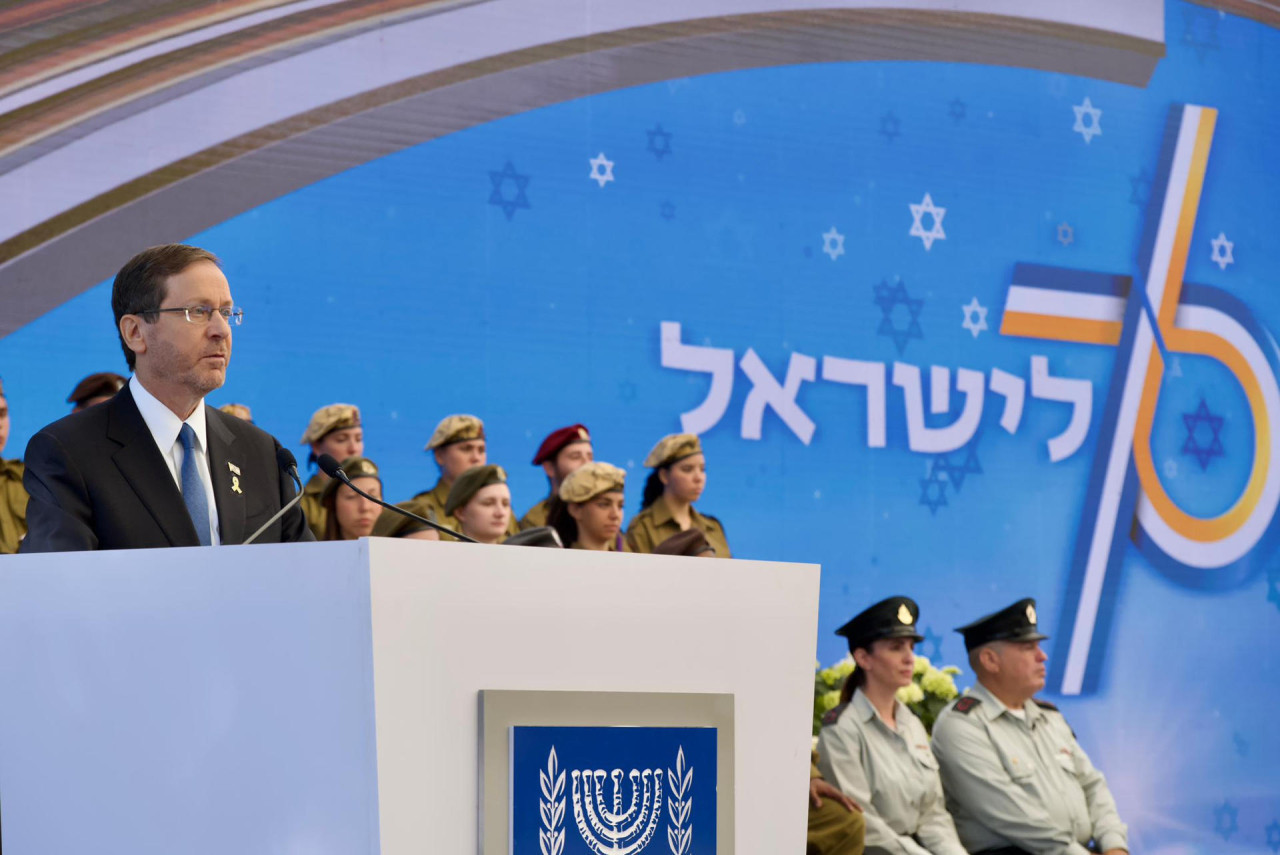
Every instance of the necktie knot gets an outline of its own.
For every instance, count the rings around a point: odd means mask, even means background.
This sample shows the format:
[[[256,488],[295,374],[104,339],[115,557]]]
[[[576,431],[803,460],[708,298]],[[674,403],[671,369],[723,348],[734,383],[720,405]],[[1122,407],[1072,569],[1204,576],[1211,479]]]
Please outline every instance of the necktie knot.
[[[185,453],[188,454],[192,451],[195,441],[195,434],[193,429],[190,424],[183,422],[179,436],[181,442]]]

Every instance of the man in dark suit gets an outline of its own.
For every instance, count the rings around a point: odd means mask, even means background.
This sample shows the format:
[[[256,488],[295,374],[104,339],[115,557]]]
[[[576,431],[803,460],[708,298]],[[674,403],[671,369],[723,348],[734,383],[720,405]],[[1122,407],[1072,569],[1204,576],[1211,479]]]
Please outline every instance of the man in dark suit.
[[[166,245],[143,250],[121,269],[113,285],[112,305],[122,346],[134,375],[120,392],[104,404],[73,414],[45,427],[30,440],[25,454],[29,531],[20,551],[28,552],[232,544],[240,543],[292,498],[293,484],[277,463],[278,441],[255,426],[205,405],[204,396],[223,385],[231,350],[232,328],[243,320],[215,255],[192,246]],[[295,506],[258,538],[262,542],[313,540],[301,511]]]

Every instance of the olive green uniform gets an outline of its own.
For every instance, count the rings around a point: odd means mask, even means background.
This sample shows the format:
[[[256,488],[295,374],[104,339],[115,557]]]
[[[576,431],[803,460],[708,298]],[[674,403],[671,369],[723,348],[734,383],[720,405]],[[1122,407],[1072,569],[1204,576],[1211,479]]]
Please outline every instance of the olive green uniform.
[[[536,527],[547,525],[547,520],[550,506],[551,496],[534,505],[519,521],[519,526],[520,530],[525,530]]]
[[[963,843],[972,853],[1000,847],[1015,847],[1037,855],[1086,855],[1091,840],[1102,851],[1127,848],[1127,827],[1120,819],[1104,776],[1093,766],[1061,714],[1045,702],[1029,701],[1024,705],[1025,717],[1019,718],[979,683],[940,714],[933,731],[933,748],[938,759],[948,803]]]
[[[648,507],[643,510],[633,518],[627,530],[626,539],[631,552],[651,553],[656,546],[682,530],[673,517],[664,496],[660,496]],[[701,513],[690,507],[690,525],[701,530],[715,550],[716,557],[726,558],[731,557],[723,527],[717,518]]]
[[[818,743],[822,776],[865,808],[867,853],[902,855],[966,855],[951,817],[947,812],[937,761],[930,749],[928,734],[919,719],[901,701],[895,701],[895,729],[888,727],[859,688],[850,702],[827,713]]]
[[[323,540],[327,515],[322,503],[322,495],[329,478],[322,473],[316,473],[304,484],[299,504],[307,521],[308,526],[318,540]]]
[[[861,812],[849,810],[833,798],[822,799],[822,806],[816,808],[809,802],[806,847],[806,855],[864,855],[865,819]],[[811,762],[810,779],[823,778],[815,762]]]
[[[0,460],[0,554],[16,554],[21,541],[27,531],[26,515],[28,496],[23,486],[24,464],[18,460]]]
[[[607,551],[631,552],[632,551],[624,539],[617,539],[608,543]],[[581,545],[577,540],[568,547],[574,549],[580,549],[584,550],[587,548]]]
[[[453,515],[446,514],[444,510],[451,486],[440,480],[431,490],[418,494],[406,502],[397,503],[397,506],[457,531],[461,531],[460,521]],[[393,536],[398,530],[402,516],[390,510],[384,510],[375,525],[373,535],[378,536]],[[507,537],[521,530],[513,513],[508,522]],[[442,540],[457,540],[441,531],[440,536]]]

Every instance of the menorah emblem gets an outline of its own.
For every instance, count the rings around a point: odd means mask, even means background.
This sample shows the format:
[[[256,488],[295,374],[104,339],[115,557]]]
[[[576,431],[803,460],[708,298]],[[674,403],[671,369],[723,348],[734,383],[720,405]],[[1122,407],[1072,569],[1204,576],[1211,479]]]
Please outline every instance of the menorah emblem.
[[[598,855],[631,855],[644,849],[652,839],[662,814],[662,769],[631,769],[625,776],[629,782],[631,795],[628,808],[623,812],[624,771],[616,767],[610,773],[603,769],[573,770],[571,791],[575,821],[584,842],[590,850]],[[612,779],[612,809],[605,806],[606,779]]]
[[[662,768],[625,770],[617,768],[572,770],[571,795],[575,820],[580,837],[588,850],[596,855],[642,855],[651,842],[663,818],[663,772]],[[542,829],[538,832],[541,855],[561,855],[565,848],[565,832],[562,827],[565,814],[565,771],[560,768],[555,748],[551,746],[546,769],[538,773],[543,800],[539,801]],[[679,748],[674,769],[667,769],[667,778],[671,793],[669,799],[668,845],[672,855],[687,855],[692,841],[692,767],[686,763],[683,747]],[[623,810],[624,796],[628,790],[627,809]]]

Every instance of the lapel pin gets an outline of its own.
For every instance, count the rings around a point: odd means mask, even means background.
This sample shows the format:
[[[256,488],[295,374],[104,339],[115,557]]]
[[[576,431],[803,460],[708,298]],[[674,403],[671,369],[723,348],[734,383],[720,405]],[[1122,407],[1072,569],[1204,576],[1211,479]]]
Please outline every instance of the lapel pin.
[[[239,480],[239,476],[233,474],[232,479],[232,484],[231,488],[233,492],[243,495],[243,491],[241,490]]]
[[[241,471],[239,467],[233,463],[229,462],[227,464],[230,472],[237,476],[241,474]]]

